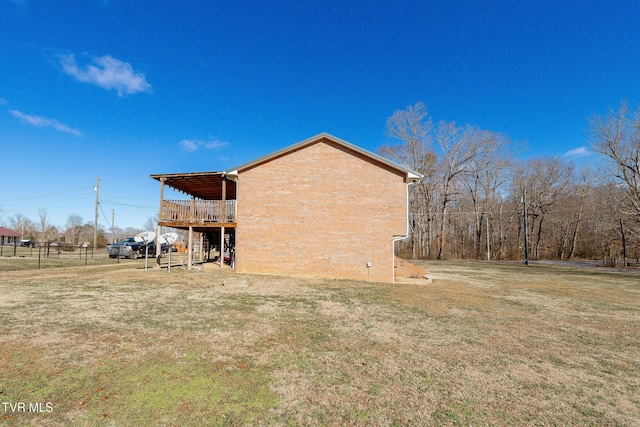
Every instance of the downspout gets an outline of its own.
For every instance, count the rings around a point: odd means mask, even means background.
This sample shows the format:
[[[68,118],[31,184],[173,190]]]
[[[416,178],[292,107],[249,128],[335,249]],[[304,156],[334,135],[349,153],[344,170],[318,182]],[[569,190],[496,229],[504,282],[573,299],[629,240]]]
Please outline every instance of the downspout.
[[[410,233],[409,212],[409,186],[414,184],[419,181],[420,177],[415,175],[411,173],[407,173],[407,180],[409,181],[406,186],[406,215],[407,219],[406,230],[406,234],[403,236],[399,236],[392,239],[392,258],[393,274],[392,283],[395,283],[396,270],[395,259],[395,246],[396,242],[407,239]]]

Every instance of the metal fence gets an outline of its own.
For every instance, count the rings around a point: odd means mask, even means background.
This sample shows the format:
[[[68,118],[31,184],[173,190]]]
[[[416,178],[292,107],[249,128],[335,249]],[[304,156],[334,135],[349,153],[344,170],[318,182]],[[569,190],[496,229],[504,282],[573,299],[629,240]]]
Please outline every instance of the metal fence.
[[[174,248],[170,257],[165,254],[163,258],[156,260],[155,253],[149,253],[148,259],[143,252],[138,260],[126,259],[122,256],[111,258],[106,248],[98,248],[94,250],[91,245],[75,245],[53,242],[46,244],[38,244],[33,246],[9,245],[0,245],[0,271],[5,271],[62,267],[68,267],[116,264],[124,262],[130,265],[142,268],[154,267],[155,263],[164,268],[169,267],[169,259],[175,267],[184,265],[187,258],[187,254]],[[200,256],[196,262],[203,262]]]
[[[49,242],[44,244],[26,245],[0,245],[0,257],[5,259],[8,264],[7,257],[13,259],[14,266],[18,266],[19,259],[29,260],[33,260],[33,263],[26,263],[32,268],[36,267],[39,268],[51,265],[62,266],[72,266],[94,264],[98,261],[102,263],[108,262],[109,259],[106,252],[103,248],[93,249],[91,245],[76,245],[54,242]]]

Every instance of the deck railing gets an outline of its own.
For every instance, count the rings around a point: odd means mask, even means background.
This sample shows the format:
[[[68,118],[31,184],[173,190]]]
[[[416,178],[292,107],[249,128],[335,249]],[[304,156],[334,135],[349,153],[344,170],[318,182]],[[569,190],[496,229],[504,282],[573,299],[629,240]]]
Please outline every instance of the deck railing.
[[[206,223],[236,223],[236,200],[218,201],[220,200],[162,200],[160,216],[160,221],[164,222],[187,223],[205,224]],[[223,216],[223,206],[224,208],[224,219]]]

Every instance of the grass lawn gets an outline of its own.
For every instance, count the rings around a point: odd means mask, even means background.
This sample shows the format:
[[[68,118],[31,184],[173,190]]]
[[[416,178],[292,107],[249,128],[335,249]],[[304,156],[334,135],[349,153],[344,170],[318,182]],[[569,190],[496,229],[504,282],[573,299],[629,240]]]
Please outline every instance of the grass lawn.
[[[186,271],[182,268],[143,271],[141,262],[0,272],[0,425],[94,426],[309,425],[468,425],[481,426],[566,425],[621,426],[640,425],[640,274],[565,267],[451,262],[425,263],[430,274],[440,277],[429,285],[400,285],[248,275],[249,288],[221,286],[224,277],[235,276],[231,270]]]

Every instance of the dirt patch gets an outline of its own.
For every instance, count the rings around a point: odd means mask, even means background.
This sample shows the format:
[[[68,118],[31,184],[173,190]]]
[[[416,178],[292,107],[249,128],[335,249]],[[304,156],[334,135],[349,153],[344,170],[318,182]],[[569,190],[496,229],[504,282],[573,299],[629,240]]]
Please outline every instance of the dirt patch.
[[[406,260],[402,259],[398,257],[395,257],[395,272],[396,278],[400,278],[421,279],[425,278],[427,272],[425,267],[413,264]]]

